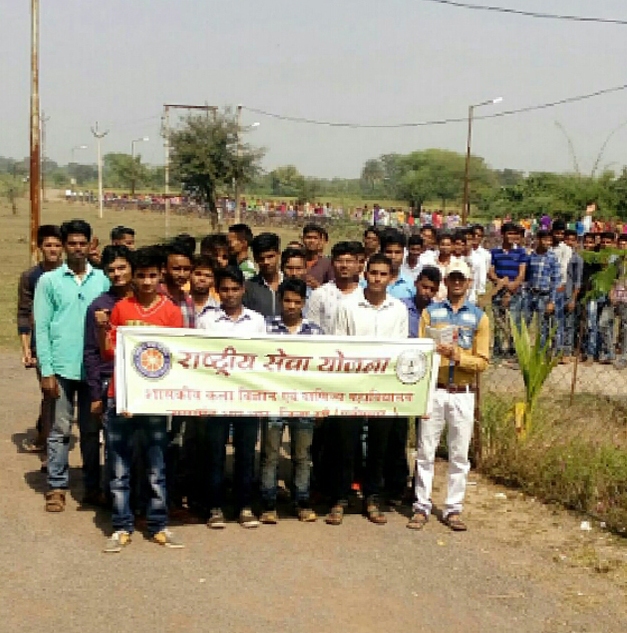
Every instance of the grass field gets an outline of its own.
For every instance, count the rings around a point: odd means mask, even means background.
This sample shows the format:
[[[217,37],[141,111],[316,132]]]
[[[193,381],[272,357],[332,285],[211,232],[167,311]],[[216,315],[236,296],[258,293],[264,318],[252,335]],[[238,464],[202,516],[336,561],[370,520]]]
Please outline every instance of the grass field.
[[[30,266],[29,251],[29,209],[27,200],[22,200],[19,205],[18,215],[13,215],[8,204],[0,202],[0,240],[2,256],[0,274],[0,349],[6,348],[17,349],[16,311],[17,284],[20,273]],[[101,246],[108,244],[110,229],[121,224],[132,227],[136,230],[138,246],[161,242],[165,239],[164,215],[151,212],[105,210],[103,220],[98,219],[97,208],[89,204],[69,203],[62,201],[50,201],[43,204],[41,224],[59,224],[64,221],[75,218],[85,219],[91,224],[95,235],[99,237]],[[185,217],[172,214],[170,220],[170,236],[185,232],[201,238],[212,231],[208,220],[195,217]],[[299,236],[297,229],[288,229],[278,227],[259,229],[265,231],[272,230],[280,235],[283,245]],[[339,226],[336,230],[331,230],[330,243],[347,237],[347,226]],[[353,229],[352,239],[358,237]]]

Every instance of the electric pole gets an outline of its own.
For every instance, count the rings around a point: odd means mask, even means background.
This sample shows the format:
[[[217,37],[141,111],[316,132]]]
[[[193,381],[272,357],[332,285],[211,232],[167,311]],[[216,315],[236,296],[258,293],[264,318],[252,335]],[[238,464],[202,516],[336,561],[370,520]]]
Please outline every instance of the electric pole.
[[[41,160],[42,164],[41,171],[41,186],[42,198],[43,202],[47,202],[45,190],[45,179],[46,157],[46,147],[45,143],[46,135],[46,123],[50,120],[50,116],[46,117],[44,111],[42,111],[41,118]]]
[[[241,128],[242,105],[237,105],[236,131],[236,167],[234,179],[234,188],[235,210],[234,220],[236,224],[241,223],[241,213],[239,200],[240,196],[239,190],[240,192],[239,174],[241,159],[240,130]]]
[[[33,265],[37,263],[38,253],[37,236],[41,215],[41,182],[40,169],[41,165],[40,144],[39,58],[39,0],[31,0],[31,88],[30,111],[30,254]]]
[[[94,127],[91,128],[92,135],[95,137],[97,145],[97,156],[98,178],[98,194],[99,214],[99,218],[103,219],[103,185],[102,164],[101,141],[109,132],[109,130],[103,132],[99,132],[99,125],[97,121]]]

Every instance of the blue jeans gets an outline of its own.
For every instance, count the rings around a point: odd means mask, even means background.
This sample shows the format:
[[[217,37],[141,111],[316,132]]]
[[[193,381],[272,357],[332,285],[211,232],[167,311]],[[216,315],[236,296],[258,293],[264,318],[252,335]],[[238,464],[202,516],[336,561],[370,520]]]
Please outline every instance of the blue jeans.
[[[556,353],[560,353],[564,351],[565,320],[565,292],[556,292],[554,319],[556,327],[554,346]]]
[[[601,348],[599,352],[599,360],[614,360],[615,356],[615,342],[614,331],[615,319],[614,306],[607,302],[602,308],[599,319],[599,327],[601,342]]]
[[[599,319],[604,303],[603,299],[594,299],[587,302],[586,307],[587,328],[586,329],[586,355],[592,359],[596,358],[599,352],[600,346]]]
[[[546,313],[546,309],[549,302],[549,295],[545,294],[535,293],[530,290],[525,290],[523,296],[523,315],[526,325],[529,326],[533,319],[534,315],[537,315],[537,324],[540,329],[541,337],[541,344],[545,346],[548,336],[549,330],[551,323],[551,316]]]
[[[224,476],[226,453],[226,444],[228,439],[230,423],[233,423],[234,468],[234,482],[236,502],[239,509],[250,507],[252,501],[255,455],[255,451],[258,435],[259,420],[255,417],[241,417],[227,418],[214,417],[206,419],[207,429],[207,440],[209,456],[208,508],[221,508],[224,503]]]
[[[581,320],[581,307],[579,303],[576,303],[573,311],[569,311],[565,308],[564,321],[564,328],[563,351],[564,355],[569,356],[573,355],[575,347],[575,342],[579,340],[580,318]],[[568,304],[569,300],[566,300],[566,305]]]
[[[307,503],[309,499],[310,471],[310,452],[313,436],[313,418],[292,418],[285,420],[281,418],[271,418],[265,421],[261,481],[261,491],[263,502],[273,506],[277,497],[277,474],[280,449],[284,426],[288,424],[291,447],[290,451],[293,471],[292,482],[292,499],[297,503]]]
[[[131,488],[130,483],[136,433],[141,430],[145,443],[145,457],[150,491],[146,513],[148,532],[153,535],[163,530],[167,525],[165,453],[167,445],[167,418],[163,416],[154,416],[138,415],[128,418],[116,415],[114,400],[110,399],[108,404],[107,419],[107,435],[111,465],[112,522],[114,531],[124,530],[130,533],[134,532],[134,517],[131,508]]]
[[[74,418],[74,404],[76,399],[78,410],[78,421],[85,490],[89,492],[100,490],[100,445],[99,436],[100,424],[96,416],[91,416],[91,397],[89,388],[86,382],[67,379],[56,375],[59,391],[59,398],[55,401],[54,419],[47,442],[48,470],[48,484],[51,489],[67,489],[69,484],[69,448],[72,422]]]

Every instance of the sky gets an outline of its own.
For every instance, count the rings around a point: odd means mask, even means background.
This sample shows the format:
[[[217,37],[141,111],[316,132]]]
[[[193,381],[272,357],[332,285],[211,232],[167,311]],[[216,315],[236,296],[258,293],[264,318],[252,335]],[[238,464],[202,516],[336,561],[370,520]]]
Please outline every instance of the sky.
[[[41,106],[48,117],[45,155],[63,164],[70,161],[73,147],[88,145],[87,149],[74,151],[77,162],[96,163],[96,148],[90,129],[96,121],[109,133],[103,142],[103,152],[130,152],[131,140],[148,136],[136,149],[149,164],[164,164],[160,121],[164,103],[236,105],[294,117],[365,124],[390,124],[467,116],[468,105],[503,96],[503,102],[476,111],[485,114],[543,103],[626,84],[627,26],[544,20],[455,8],[418,0],[234,0],[225,3],[214,0],[41,0],[40,81]],[[573,162],[566,135],[570,136],[581,172],[589,174],[607,135],[627,121],[627,90],[613,94],[541,111],[474,123],[472,153],[483,156],[492,167],[536,171],[573,171]],[[331,128],[277,120],[243,110],[243,124],[261,123],[247,134],[247,142],[266,148],[264,169],[293,163],[305,175],[324,177],[358,177],[365,161],[385,153],[402,153],[436,147],[465,152],[466,123],[441,126],[379,130]],[[0,156],[24,157],[29,151],[30,1],[0,0]],[[626,0],[468,0],[472,2],[532,10],[627,19]],[[619,170],[626,162],[627,124],[613,135],[599,164]]]

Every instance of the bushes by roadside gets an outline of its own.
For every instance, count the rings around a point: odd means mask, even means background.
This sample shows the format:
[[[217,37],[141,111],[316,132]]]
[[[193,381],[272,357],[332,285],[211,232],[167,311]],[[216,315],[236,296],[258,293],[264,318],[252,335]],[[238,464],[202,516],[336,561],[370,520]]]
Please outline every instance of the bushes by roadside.
[[[512,412],[514,400],[510,397],[487,394],[482,402],[483,457],[480,470],[499,482],[518,487],[546,502],[557,502],[571,509],[583,512],[605,522],[608,528],[620,534],[627,534],[627,412],[624,404],[598,398],[581,398],[570,408],[567,402],[548,397],[541,400],[532,432],[523,441],[517,437]]]

